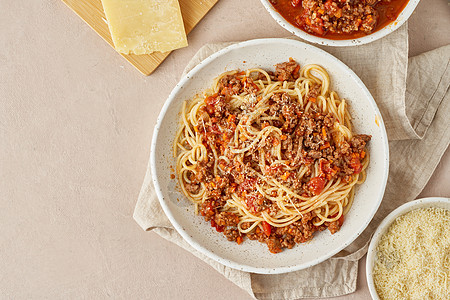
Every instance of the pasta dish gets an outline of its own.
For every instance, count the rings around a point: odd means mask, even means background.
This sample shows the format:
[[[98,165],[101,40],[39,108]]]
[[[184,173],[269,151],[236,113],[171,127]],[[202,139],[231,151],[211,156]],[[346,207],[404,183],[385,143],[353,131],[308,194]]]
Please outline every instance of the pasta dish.
[[[366,146],[371,136],[354,134],[346,100],[340,99],[337,93],[330,90],[330,77],[322,66],[311,64],[302,67],[291,58],[288,62],[277,64],[274,72],[259,69],[237,70],[223,73],[213,81],[212,87],[183,104],[180,125],[173,144],[176,160],[176,172],[182,191],[194,204],[197,212],[219,232],[223,233],[228,240],[241,244],[246,238],[266,243],[270,252],[277,253],[296,244],[311,240],[315,232],[327,229],[332,233],[337,232],[343,224],[345,215],[351,207],[355,192],[355,186],[364,182],[369,156]]]

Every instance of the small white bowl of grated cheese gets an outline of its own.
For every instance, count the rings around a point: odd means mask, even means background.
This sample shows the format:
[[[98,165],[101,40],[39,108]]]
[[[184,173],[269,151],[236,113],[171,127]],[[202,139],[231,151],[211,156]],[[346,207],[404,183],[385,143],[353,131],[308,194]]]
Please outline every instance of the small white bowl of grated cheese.
[[[367,255],[366,270],[368,284],[370,293],[373,299],[450,299],[450,198],[425,198],[409,202],[392,211],[381,223],[372,238]]]

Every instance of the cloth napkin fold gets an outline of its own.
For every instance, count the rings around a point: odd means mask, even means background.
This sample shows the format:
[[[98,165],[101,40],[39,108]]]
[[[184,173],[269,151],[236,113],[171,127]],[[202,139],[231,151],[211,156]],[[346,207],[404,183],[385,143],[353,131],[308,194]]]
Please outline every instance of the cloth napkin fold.
[[[161,236],[184,248],[210,265],[227,278],[257,299],[288,299],[339,296],[354,292],[356,288],[358,265],[358,260],[366,253],[369,240],[376,227],[387,214],[400,205],[414,199],[421,191],[428,181],[449,144],[450,138],[450,91],[450,45],[408,59],[408,41],[407,24],[383,39],[367,45],[352,47],[319,47],[337,57],[350,67],[362,80],[371,92],[382,114],[388,132],[390,153],[390,166],[389,177],[384,198],[378,211],[365,231],[349,246],[331,258],[317,265],[304,270],[284,274],[272,275],[253,274],[232,269],[215,262],[192,248],[176,231],[168,220],[159,204],[152,182],[149,165],[134,213],[134,219],[145,230],[153,230]],[[185,74],[207,56],[233,43],[204,45],[191,60],[185,70]]]

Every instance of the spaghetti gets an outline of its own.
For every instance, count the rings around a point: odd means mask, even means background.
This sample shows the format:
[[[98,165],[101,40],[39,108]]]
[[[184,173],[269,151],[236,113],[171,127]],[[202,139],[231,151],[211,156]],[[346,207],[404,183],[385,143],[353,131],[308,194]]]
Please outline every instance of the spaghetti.
[[[306,65],[302,67],[292,60],[276,65],[275,73],[259,69],[225,72],[215,79],[211,88],[183,105],[181,115],[181,125],[177,133],[174,144],[177,174],[183,193],[194,203],[198,212],[229,240],[240,244],[245,236],[267,244],[270,252],[276,253],[312,238],[314,232],[328,228],[332,234],[339,230],[354,198],[354,186],[365,181],[365,170],[369,162],[369,156],[365,146],[371,137],[366,135],[355,135],[352,130],[351,120],[346,101],[330,90],[330,79],[326,70],[318,65]]]

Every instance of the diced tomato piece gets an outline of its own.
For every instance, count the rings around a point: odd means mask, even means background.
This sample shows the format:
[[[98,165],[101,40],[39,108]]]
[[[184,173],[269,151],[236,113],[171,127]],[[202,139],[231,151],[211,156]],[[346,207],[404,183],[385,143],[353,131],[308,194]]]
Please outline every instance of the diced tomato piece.
[[[324,7],[329,11],[331,9],[332,3],[333,1],[331,0],[329,0],[325,2]]]
[[[311,179],[308,184],[309,189],[314,195],[318,195],[323,191],[326,182],[324,178],[319,177],[315,177]]]
[[[319,27],[323,27],[323,20],[321,18],[317,18],[316,17],[315,22]]]
[[[297,79],[299,76],[300,65],[297,65],[293,72],[292,73],[294,79]]]
[[[320,161],[319,168],[319,176],[321,177],[325,177],[322,175],[327,175],[326,177],[329,179],[335,175],[341,169],[333,165],[333,168],[331,165],[330,161],[329,161],[325,159],[321,159]]]
[[[344,215],[342,214],[340,218],[337,220],[339,227],[341,227],[343,225],[344,221]],[[336,215],[331,216],[331,218],[335,218],[338,214],[334,214]]]
[[[206,110],[209,115],[210,115],[214,114],[215,110],[213,105],[211,105],[207,104],[206,106]]]
[[[206,215],[210,216],[214,215],[214,207],[212,203],[213,202],[209,202],[204,209],[201,210],[202,217],[203,216],[208,216]]]
[[[319,35],[323,35],[324,33],[324,31],[322,27],[320,26],[310,25],[309,27],[311,30]]]
[[[330,162],[329,161],[325,159],[321,159],[319,165],[319,172],[324,174],[328,174],[332,172],[332,170],[330,166]]]
[[[338,223],[340,227],[343,225],[344,221],[344,217],[343,213],[339,219],[338,218]]]
[[[250,210],[252,212],[256,210],[255,207],[253,200],[254,200],[253,197],[246,197],[245,202],[248,210]]]
[[[250,191],[254,189],[256,184],[256,178],[250,177],[246,177],[246,179],[239,185],[238,190],[239,191],[243,191],[245,190]]]
[[[271,232],[271,225],[265,221],[263,221],[262,224],[263,229],[264,233],[268,236],[270,236]]]
[[[353,170],[354,168],[354,174],[359,174],[362,170],[362,165],[360,161],[359,157],[355,156],[353,156],[349,163],[350,166]]]
[[[217,225],[217,224],[214,219],[211,219],[211,227],[215,228],[217,232],[223,232],[225,228],[224,227],[224,226]]]
[[[236,117],[237,116],[230,114],[227,119],[228,123],[234,123],[236,119]]]
[[[244,88],[250,86],[256,90],[259,91],[259,87],[255,84],[251,78],[243,77],[245,78],[241,80],[242,84],[243,82]]]
[[[306,17],[305,19],[305,23],[309,26],[311,26],[311,21],[309,17]]]
[[[330,143],[329,142],[325,142],[324,145],[320,146],[319,149],[320,150],[322,150],[330,147]]]
[[[214,106],[218,101],[217,96],[213,95],[211,96],[209,96],[205,98],[205,102],[207,105],[211,105]]]
[[[225,96],[227,98],[231,97],[230,96],[234,94],[231,88],[227,87],[226,87],[222,89],[221,94]]]

